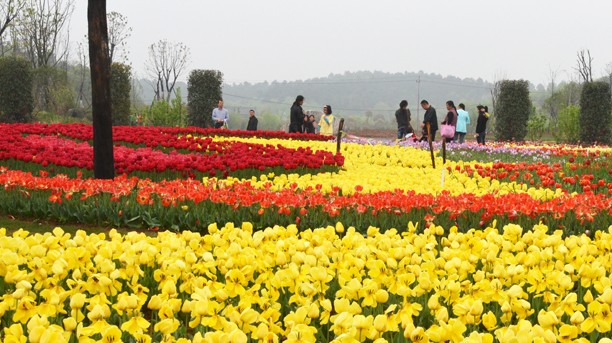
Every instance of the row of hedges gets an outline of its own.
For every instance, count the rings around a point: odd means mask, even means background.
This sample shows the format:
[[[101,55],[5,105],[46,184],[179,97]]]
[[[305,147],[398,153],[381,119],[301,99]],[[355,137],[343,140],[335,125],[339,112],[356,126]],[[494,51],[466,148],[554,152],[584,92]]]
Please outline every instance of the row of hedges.
[[[595,144],[599,143],[608,144],[612,143],[612,97],[609,84],[602,81],[585,83],[582,89],[580,108],[571,107],[566,110],[567,113],[561,113],[559,130],[563,130],[563,134],[557,134],[557,136],[566,136],[565,139],[569,141],[580,141],[589,144]],[[529,82],[524,80],[505,80],[500,83],[500,90],[495,115],[495,132],[497,140],[506,141],[524,141],[527,134],[542,131],[545,126],[545,119],[532,113],[532,105],[529,95]]]

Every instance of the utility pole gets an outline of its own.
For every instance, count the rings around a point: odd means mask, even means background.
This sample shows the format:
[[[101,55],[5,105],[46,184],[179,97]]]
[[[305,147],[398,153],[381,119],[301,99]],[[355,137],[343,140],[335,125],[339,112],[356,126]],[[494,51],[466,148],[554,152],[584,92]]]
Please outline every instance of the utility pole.
[[[417,102],[416,106],[417,112],[416,120],[417,126],[420,121],[419,119],[420,101],[420,75],[419,75],[416,81],[417,85]]]

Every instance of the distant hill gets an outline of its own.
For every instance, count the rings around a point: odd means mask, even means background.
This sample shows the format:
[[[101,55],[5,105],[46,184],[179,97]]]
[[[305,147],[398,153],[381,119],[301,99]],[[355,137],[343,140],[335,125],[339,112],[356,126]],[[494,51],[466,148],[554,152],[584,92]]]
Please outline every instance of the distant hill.
[[[480,79],[462,79],[451,76],[445,77],[436,74],[414,73],[393,73],[363,71],[359,72],[347,72],[343,74],[331,74],[326,77],[288,82],[266,82],[253,84],[247,83],[225,85],[223,91],[227,102],[246,104],[256,102],[272,105],[283,105],[285,112],[298,94],[304,95],[305,99],[304,109],[318,109],[325,104],[329,104],[334,108],[347,114],[363,114],[367,112],[394,111],[402,99],[408,100],[410,108],[416,110],[416,105],[418,98],[427,100],[435,106],[440,107],[448,100],[467,103],[477,103],[490,101],[490,90],[493,85]]]

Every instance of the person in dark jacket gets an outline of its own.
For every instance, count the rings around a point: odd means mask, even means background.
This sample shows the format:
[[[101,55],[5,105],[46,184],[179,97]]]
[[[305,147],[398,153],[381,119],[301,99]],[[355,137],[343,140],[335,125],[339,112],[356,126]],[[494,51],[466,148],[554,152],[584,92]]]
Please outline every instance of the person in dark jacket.
[[[290,110],[290,118],[289,133],[302,133],[305,120],[306,120],[302,107],[304,101],[304,97],[302,95],[298,95]]]
[[[255,116],[255,112],[252,108],[249,112],[249,119],[246,130],[251,131],[256,131],[257,129],[258,124],[258,120]]]
[[[395,113],[396,120],[398,126],[397,139],[404,140],[407,133],[413,133],[413,130],[410,124],[411,116],[409,109],[407,107],[409,103],[405,100],[400,101],[400,107]]]
[[[304,124],[304,133],[306,133],[315,134],[316,132],[314,124],[315,124],[315,116],[311,114],[307,116],[307,119]]]
[[[425,111],[424,118],[421,126],[424,130],[426,136],[427,131],[426,128],[426,124],[429,123],[430,125],[431,136],[431,140],[434,141],[438,127],[437,116],[435,108],[429,104],[427,100],[421,100],[421,106]],[[424,135],[425,140],[427,139]],[[423,138],[420,139],[423,140]]]
[[[476,128],[476,132],[475,136],[479,145],[485,145],[486,127],[489,116],[487,107],[482,105],[477,106],[478,111],[478,115]]]

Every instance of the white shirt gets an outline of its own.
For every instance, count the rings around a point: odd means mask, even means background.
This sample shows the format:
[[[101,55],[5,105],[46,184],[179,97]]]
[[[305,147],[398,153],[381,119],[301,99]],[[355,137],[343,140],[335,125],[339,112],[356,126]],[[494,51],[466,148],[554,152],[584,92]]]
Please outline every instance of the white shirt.
[[[224,108],[219,109],[218,107],[217,107],[213,109],[212,116],[213,121],[222,120],[226,122],[227,123],[229,116],[228,111]]]

